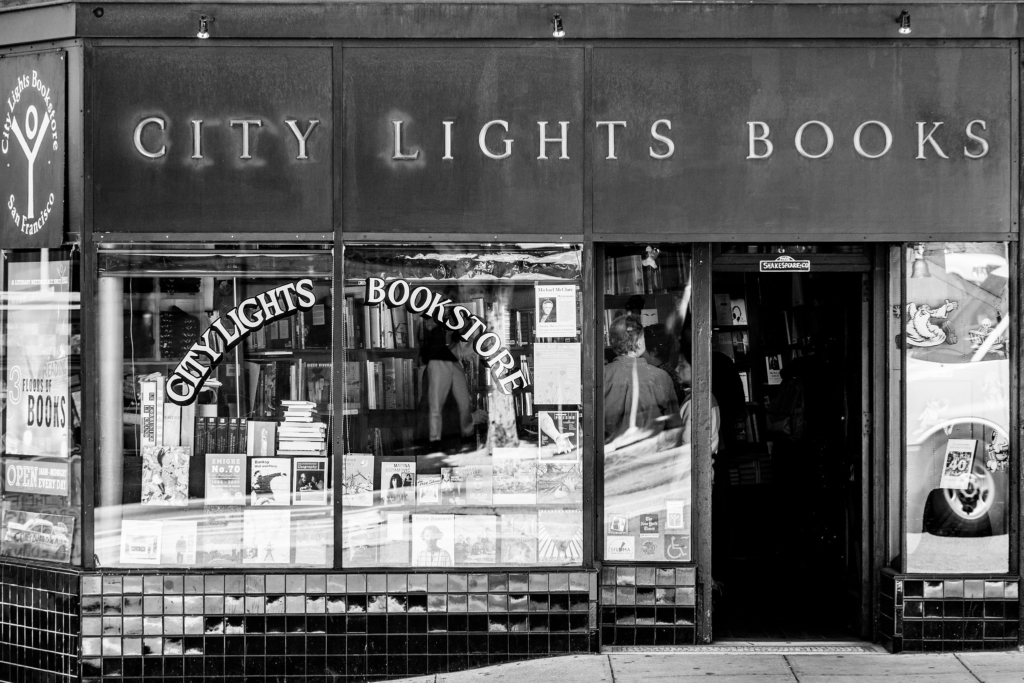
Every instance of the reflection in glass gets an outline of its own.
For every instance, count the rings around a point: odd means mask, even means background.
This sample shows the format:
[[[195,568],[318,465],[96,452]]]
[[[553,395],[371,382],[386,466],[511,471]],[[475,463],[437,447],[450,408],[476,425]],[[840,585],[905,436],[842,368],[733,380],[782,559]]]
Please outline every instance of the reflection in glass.
[[[689,311],[691,262],[689,252],[678,247],[662,248],[647,245],[608,248],[604,265],[604,454],[604,559],[612,561],[691,561],[691,470],[690,417]]]
[[[907,514],[907,572],[1004,572],[1008,571],[1009,411],[1009,270],[1005,243],[922,243],[906,248],[907,298],[903,309],[906,352]]]
[[[333,563],[333,468],[330,455],[333,406],[331,360],[333,295],[331,250],[322,247],[288,248],[208,245],[201,249],[107,247],[99,255],[100,376],[99,397],[100,438],[95,550],[98,566],[224,567],[271,566],[328,566]]]
[[[580,245],[444,245],[346,246],[344,268],[345,353],[343,398],[345,454],[342,459],[343,567],[456,567],[581,565],[582,561],[583,438]]]

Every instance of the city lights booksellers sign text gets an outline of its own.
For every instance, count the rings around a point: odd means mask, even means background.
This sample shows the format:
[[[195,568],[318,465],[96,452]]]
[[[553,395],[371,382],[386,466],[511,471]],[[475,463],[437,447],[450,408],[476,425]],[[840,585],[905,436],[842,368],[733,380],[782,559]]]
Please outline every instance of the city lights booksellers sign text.
[[[493,332],[488,332],[486,323],[463,306],[459,305],[424,286],[412,287],[404,280],[397,279],[388,283],[383,278],[368,278],[366,285],[366,305],[377,305],[384,303],[392,308],[404,306],[410,311],[441,324],[465,341],[469,341],[477,334],[472,348],[486,363],[491,370],[502,392],[510,395],[518,380],[525,387],[528,382],[521,368],[513,372],[515,361],[510,351],[503,347],[500,337]]]

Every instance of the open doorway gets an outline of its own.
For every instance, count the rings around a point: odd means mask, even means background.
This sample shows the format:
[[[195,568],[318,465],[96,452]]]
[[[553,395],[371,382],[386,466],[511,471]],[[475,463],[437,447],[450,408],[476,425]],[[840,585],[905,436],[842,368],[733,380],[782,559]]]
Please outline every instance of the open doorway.
[[[815,268],[809,272],[761,272],[760,260],[777,258],[744,253],[722,268],[717,259],[713,277],[713,310],[712,389],[721,417],[719,452],[715,455],[712,506],[714,639],[830,641],[856,639],[862,626],[864,498],[863,461],[868,451],[861,417],[868,409],[866,398],[870,346],[867,260],[861,268]]]

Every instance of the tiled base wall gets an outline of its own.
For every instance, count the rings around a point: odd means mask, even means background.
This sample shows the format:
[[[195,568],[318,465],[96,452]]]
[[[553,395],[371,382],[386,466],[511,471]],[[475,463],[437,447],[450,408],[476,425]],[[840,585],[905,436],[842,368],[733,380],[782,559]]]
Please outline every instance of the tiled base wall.
[[[471,574],[223,575],[125,575],[84,576],[82,580],[82,681],[181,681],[203,677],[205,681],[242,682],[268,681],[317,683],[377,680],[460,670],[514,660],[598,650],[597,611],[597,574],[581,572]]]
[[[899,575],[884,569],[880,578],[879,624],[882,644],[891,652],[999,650],[1015,649],[1018,644],[1019,620],[1019,578],[973,578],[913,575]]]
[[[79,578],[76,574],[64,573],[45,569],[0,563],[0,681],[7,683],[25,683],[39,681],[69,683],[78,679],[79,619]]]
[[[603,645],[626,646],[649,645],[691,645],[696,643],[695,615],[696,607],[696,568],[690,567],[624,566],[604,566],[600,573],[601,605],[601,633]]]

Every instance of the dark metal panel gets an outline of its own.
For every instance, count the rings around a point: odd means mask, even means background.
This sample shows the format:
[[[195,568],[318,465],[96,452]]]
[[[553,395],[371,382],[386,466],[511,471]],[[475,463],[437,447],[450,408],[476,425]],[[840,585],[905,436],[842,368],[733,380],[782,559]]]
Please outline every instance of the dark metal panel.
[[[342,161],[345,231],[477,232],[486,231],[522,233],[582,232],[583,154],[583,48],[481,48],[345,48],[345,151]],[[559,136],[559,122],[567,120],[567,159],[562,159],[558,142],[546,145],[547,160],[540,160],[539,124],[547,121],[546,137]],[[504,154],[511,139],[511,155],[501,159],[487,158],[479,146],[480,129],[493,120],[507,121],[508,133],[498,124],[490,129],[486,143],[496,156]],[[451,160],[445,160],[443,121],[452,121]],[[395,121],[402,122],[401,150],[395,150]],[[416,159],[395,160],[399,152]]]
[[[95,51],[94,84],[94,216],[97,229],[109,232],[261,232],[330,233],[333,228],[331,205],[333,157],[332,79],[330,48],[227,48],[206,45],[195,48],[100,48]],[[165,122],[146,125],[141,136],[142,147],[153,154],[167,148],[162,157],[148,158],[137,150],[133,137],[138,124],[153,116]],[[300,145],[286,121],[295,119],[298,130],[306,132],[311,120],[319,120],[306,142],[307,159],[299,159]],[[263,125],[250,127],[249,159],[243,159],[243,126],[230,124],[230,120],[260,120]],[[202,159],[193,159],[193,123],[202,119]]]
[[[484,2],[376,3],[362,2],[290,4],[284,3],[252,3],[191,5],[150,2],[105,4],[103,15],[96,17],[93,4],[77,5],[79,35],[94,37],[123,37],[194,38],[201,13],[214,18],[210,31],[214,38],[293,37],[386,38],[513,38],[552,40],[551,17],[556,11],[562,16],[567,38],[767,38],[782,39],[812,37],[857,38],[898,38],[896,19],[902,6],[877,3],[664,3],[604,3]],[[1016,37],[1022,34],[1022,18],[1015,3],[911,3],[914,38]]]
[[[4,45],[25,44],[72,38],[76,33],[76,4],[62,4],[0,13],[0,46]]]
[[[583,245],[582,256],[583,262],[581,287],[582,325],[583,422],[584,499],[583,504],[583,568],[593,568],[599,542],[597,534],[604,527],[595,525],[594,473],[596,468],[597,418],[596,404],[597,366],[600,356],[596,341],[596,321],[604,316],[597,313],[595,297],[587,296],[588,292],[604,291],[595,286],[596,272],[603,269],[595,268],[594,243],[589,242]]]
[[[3,104],[3,122],[0,131],[0,192],[4,201],[0,212],[0,248],[57,248],[64,242],[67,105],[67,55],[64,49],[6,55],[0,62],[0,100]]]
[[[1009,99],[1016,68],[1010,48],[898,48],[894,47],[744,48],[594,48],[594,118],[598,121],[626,121],[629,127],[616,129],[616,160],[607,159],[607,135],[599,136],[594,153],[594,234],[616,235],[638,230],[673,230],[720,239],[724,232],[736,240],[770,232],[777,239],[826,239],[873,238],[894,232],[931,234],[943,239],[971,232],[1010,233],[1018,228],[1012,188],[1012,131],[1018,119]],[[832,152],[822,159],[806,159],[797,152],[794,136],[803,123],[814,120],[826,122],[835,135]],[[852,141],[859,125],[872,119],[884,122],[892,133],[892,149],[878,160],[858,155]],[[752,120],[768,123],[774,149],[769,159],[748,159],[748,123]],[[985,119],[990,150],[982,160],[965,158],[966,126],[973,119]],[[917,160],[917,122],[945,121],[934,137],[949,157],[943,160],[925,143],[926,160]],[[675,153],[670,159],[652,159],[650,149],[663,153],[667,147],[652,138],[651,125],[660,118],[672,121],[671,132],[663,124],[659,131],[675,141]],[[885,149],[883,131],[873,124],[863,132],[863,149],[871,154]],[[826,148],[823,130],[814,124],[805,133],[805,150],[812,155]]]
[[[712,496],[713,470],[711,446],[712,415],[711,408],[712,288],[712,253],[710,243],[698,243],[693,246],[693,272],[691,310],[692,328],[692,359],[691,428],[693,487],[692,524],[695,541],[695,558],[698,567],[697,638],[699,643],[709,643],[713,640],[712,625],[712,594],[713,580],[712,551]]]
[[[67,49],[67,73],[66,118],[67,122],[65,143],[67,152],[66,159],[67,172],[66,193],[66,207],[68,239],[73,242],[80,242],[83,228],[84,176],[85,172],[83,155],[85,131],[85,121],[84,117],[85,101],[84,48],[79,44]]]
[[[870,462],[870,505],[865,511],[865,528],[869,528],[871,536],[869,575],[871,586],[869,597],[872,602],[871,638],[876,641],[879,635],[878,626],[877,594],[879,573],[886,564],[887,529],[887,500],[886,496],[888,471],[887,436],[889,407],[887,397],[888,366],[886,330],[890,311],[886,301],[888,284],[888,246],[876,245],[874,249],[874,266],[871,276],[871,300],[870,365],[875,371],[871,373],[870,386],[871,416],[870,427],[871,432],[870,451],[864,458]]]

